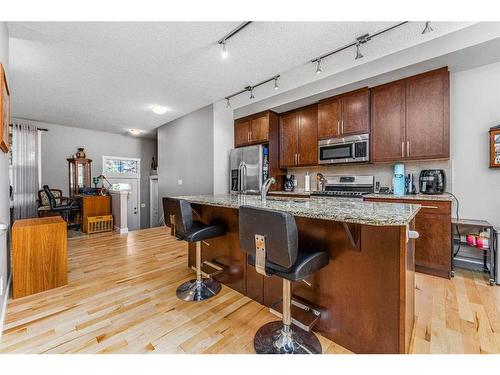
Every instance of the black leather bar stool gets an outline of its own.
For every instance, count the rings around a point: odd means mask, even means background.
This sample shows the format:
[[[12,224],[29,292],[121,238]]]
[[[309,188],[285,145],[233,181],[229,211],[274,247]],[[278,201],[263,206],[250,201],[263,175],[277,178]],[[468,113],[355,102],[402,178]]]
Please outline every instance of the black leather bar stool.
[[[239,228],[240,246],[248,255],[248,262],[255,267],[257,272],[266,276],[274,275],[283,279],[283,320],[271,322],[261,327],[254,337],[254,348],[257,353],[276,354],[306,354],[318,354],[322,352],[320,342],[312,332],[308,332],[292,324],[291,309],[291,282],[302,280],[316,271],[326,266],[329,262],[329,256],[327,252],[321,251],[306,251],[298,248],[298,234],[294,217],[286,212],[248,206],[241,206],[239,210]]]
[[[192,209],[189,201],[173,198],[163,197],[163,206],[165,221],[166,225],[170,227],[174,236],[180,239],[196,245],[196,279],[184,283],[177,288],[176,294],[179,299],[190,302],[193,301],[203,301],[219,293],[221,286],[219,282],[211,278],[203,278],[201,267],[202,263],[201,248],[201,241],[220,236],[225,234],[225,228],[219,225],[207,225],[200,221],[193,221],[192,216]]]

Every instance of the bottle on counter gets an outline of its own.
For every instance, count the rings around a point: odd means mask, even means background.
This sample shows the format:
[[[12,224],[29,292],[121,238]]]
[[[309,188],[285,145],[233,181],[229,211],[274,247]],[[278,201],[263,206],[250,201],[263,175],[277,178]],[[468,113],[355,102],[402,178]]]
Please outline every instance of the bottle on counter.
[[[269,177],[269,149],[266,147],[264,147],[263,150],[263,173],[262,171],[263,177],[263,181],[266,181]]]
[[[310,176],[309,172],[306,172],[306,174],[304,178],[304,191],[306,192],[310,192]]]

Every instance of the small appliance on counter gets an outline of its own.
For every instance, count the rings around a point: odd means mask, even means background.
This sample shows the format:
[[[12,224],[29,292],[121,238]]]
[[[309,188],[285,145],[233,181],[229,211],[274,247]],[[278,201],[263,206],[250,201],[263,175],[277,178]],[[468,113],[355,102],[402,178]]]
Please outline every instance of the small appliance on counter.
[[[293,192],[295,187],[295,181],[294,183],[295,177],[295,176],[290,174],[289,176],[288,173],[285,177],[284,184],[284,190],[287,192]]]
[[[414,184],[414,180],[413,175],[412,173],[408,173],[405,180],[405,193],[408,194],[415,194],[417,193],[416,188]]]
[[[405,193],[405,173],[404,164],[395,164],[394,166],[393,187],[393,194],[397,196],[403,196]]]
[[[443,194],[446,189],[446,176],[444,170],[440,169],[431,169],[429,170],[421,170],[419,178],[419,187],[420,193],[425,194]]]

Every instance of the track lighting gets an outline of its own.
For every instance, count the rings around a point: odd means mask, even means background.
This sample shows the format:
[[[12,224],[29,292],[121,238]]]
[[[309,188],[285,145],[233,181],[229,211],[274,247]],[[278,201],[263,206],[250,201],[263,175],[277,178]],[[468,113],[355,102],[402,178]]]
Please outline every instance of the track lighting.
[[[322,73],[321,64],[321,59],[318,59],[317,62],[316,74],[318,75]]]
[[[231,98],[226,98],[226,108],[229,108],[227,109],[231,108],[230,99]]]
[[[258,87],[268,83],[274,81],[274,89],[277,90],[279,89],[278,81],[280,77],[280,75],[276,75],[272,77],[262,81],[256,84],[246,86],[241,90],[225,97],[226,103],[226,108],[231,108],[230,99],[241,94],[245,93],[250,93],[249,99],[255,99],[254,93],[254,89]]]
[[[430,21],[426,21],[425,24],[425,26],[422,32],[422,34],[424,34],[429,33],[433,31],[433,28],[431,27],[431,23]]]
[[[355,60],[356,60],[360,59],[364,57],[362,53],[360,51],[360,47],[361,43],[357,43],[356,46],[356,53]]]
[[[274,77],[274,88],[275,90],[279,90],[278,82],[278,78],[280,77],[276,77],[275,79]]]
[[[250,97],[248,98],[252,99],[256,99],[255,98],[253,91],[253,87],[250,87]]]
[[[225,59],[229,56],[229,54],[226,42],[224,39],[221,43],[220,41],[221,49],[221,56],[224,60]]]

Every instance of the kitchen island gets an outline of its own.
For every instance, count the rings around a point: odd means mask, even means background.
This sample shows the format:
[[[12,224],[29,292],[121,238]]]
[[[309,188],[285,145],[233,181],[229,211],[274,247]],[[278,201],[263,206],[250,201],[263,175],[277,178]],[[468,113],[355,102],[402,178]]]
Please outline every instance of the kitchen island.
[[[294,215],[298,229],[300,248],[329,251],[330,264],[311,276],[304,282],[294,283],[292,289],[293,298],[320,311],[321,315],[314,329],[338,344],[356,353],[407,353],[414,321],[414,240],[409,239],[409,231],[414,227],[414,218],[419,209],[419,205],[364,202],[354,198],[302,198],[270,197],[265,201],[254,195],[232,195],[214,196],[179,196],[192,204],[195,218],[206,223],[224,224],[227,229],[226,235],[203,242],[203,259],[220,266],[223,270],[214,278],[266,306],[276,306],[282,295],[282,282],[276,276],[264,277],[247,264],[245,253],[239,248],[238,209],[241,205],[248,205],[286,211]],[[194,246],[190,248],[189,263],[194,265]]]

